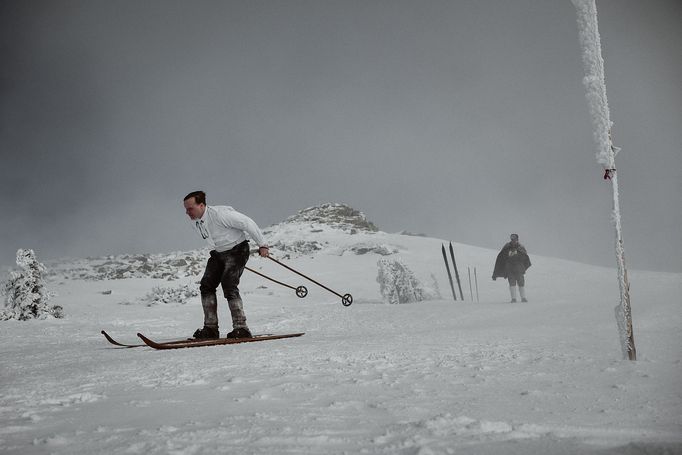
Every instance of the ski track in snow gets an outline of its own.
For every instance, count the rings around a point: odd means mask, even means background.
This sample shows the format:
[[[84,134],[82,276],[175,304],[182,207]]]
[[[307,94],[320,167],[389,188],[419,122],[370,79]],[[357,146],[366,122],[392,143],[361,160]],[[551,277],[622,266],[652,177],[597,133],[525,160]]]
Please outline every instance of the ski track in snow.
[[[133,303],[161,281],[140,279],[101,281],[55,281],[56,303],[64,306],[66,319],[3,323],[0,338],[2,394],[0,398],[0,452],[4,454],[206,454],[210,453],[383,454],[531,454],[535,453],[656,454],[682,453],[682,367],[679,301],[681,294],[680,274],[632,273],[634,321],[640,361],[622,361],[612,311],[617,299],[615,271],[537,256],[529,273],[529,304],[507,305],[506,284],[480,280],[483,299],[479,304],[438,300],[406,305],[381,305],[375,280],[377,255],[322,254],[291,259],[291,263],[340,290],[352,282],[355,304],[345,309],[337,298],[311,285],[307,299],[245,274],[242,287],[251,328],[260,333],[307,332],[300,338],[239,345],[164,351],[114,348],[98,333],[103,328],[121,342],[137,342],[137,331],[158,339],[190,335],[201,320],[199,301],[150,307]],[[440,241],[381,233],[354,241],[368,243],[378,237],[401,250],[401,256],[427,283],[429,274],[436,274],[443,294],[446,281],[439,254]],[[458,245],[459,263],[489,270],[494,252]],[[258,266],[273,274],[282,272],[252,258],[251,266]],[[228,320],[226,308],[221,308],[220,321]],[[567,286],[565,276],[575,277]]]

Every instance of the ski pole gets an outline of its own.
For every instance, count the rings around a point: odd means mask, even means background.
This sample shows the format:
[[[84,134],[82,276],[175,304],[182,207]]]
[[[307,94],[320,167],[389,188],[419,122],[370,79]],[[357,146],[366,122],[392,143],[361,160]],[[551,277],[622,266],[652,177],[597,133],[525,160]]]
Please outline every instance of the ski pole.
[[[248,267],[245,267],[245,269],[260,276],[276,283],[285,287],[295,290],[296,294],[299,298],[303,298],[307,296],[308,292],[307,287],[300,285],[302,286],[295,287],[285,283],[281,282]]]
[[[457,297],[454,286],[449,266],[445,248],[443,244],[442,246],[442,252],[448,276],[450,285],[453,295],[455,301],[457,301]]]
[[[298,271],[279,261],[273,257],[268,255],[267,257],[271,260],[278,264],[312,282],[316,284],[326,290],[336,295],[342,299],[342,304],[345,306],[350,306],[353,301],[352,295],[348,293],[344,295],[342,295],[331,289],[325,286],[311,278]]]
[[[475,266],[474,269],[474,276],[476,292],[476,299],[477,303],[480,303],[479,296],[479,291],[477,277],[477,270]]]
[[[472,268],[468,267],[468,276],[470,292],[472,303],[473,301],[473,293],[472,286],[471,273],[471,269]]]

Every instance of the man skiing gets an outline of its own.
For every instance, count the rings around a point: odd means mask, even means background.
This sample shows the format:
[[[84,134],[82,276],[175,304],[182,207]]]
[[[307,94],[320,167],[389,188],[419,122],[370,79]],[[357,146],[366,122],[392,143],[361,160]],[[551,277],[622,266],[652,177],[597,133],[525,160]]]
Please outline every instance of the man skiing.
[[[522,303],[527,301],[525,290],[525,272],[531,265],[530,259],[524,246],[519,243],[519,236],[516,234],[510,234],[510,242],[506,243],[497,256],[492,277],[493,281],[498,277],[507,278],[509,282],[511,298],[512,303],[517,302],[517,284]]]
[[[214,339],[219,337],[216,289],[221,284],[231,314],[233,330],[226,335],[227,338],[252,338],[251,333],[247,325],[241,297],[238,288],[241,276],[249,257],[249,245],[246,234],[259,246],[259,256],[268,257],[269,251],[261,230],[252,219],[228,206],[207,206],[206,195],[202,190],[187,194],[183,202],[186,214],[195,222],[195,228],[208,243],[211,249],[209,258],[200,285],[201,300],[204,314],[204,327],[195,331],[193,337],[197,339]]]

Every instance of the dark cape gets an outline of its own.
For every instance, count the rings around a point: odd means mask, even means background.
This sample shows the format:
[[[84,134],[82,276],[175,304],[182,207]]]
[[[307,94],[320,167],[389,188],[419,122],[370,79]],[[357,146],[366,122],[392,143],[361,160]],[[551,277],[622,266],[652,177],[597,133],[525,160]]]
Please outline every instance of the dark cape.
[[[508,269],[508,263],[509,251],[512,247],[511,242],[505,244],[501,251],[498,253],[495,264],[493,274],[493,279],[498,277],[507,278],[509,274]],[[531,262],[525,248],[519,244],[517,248],[518,250],[518,254],[521,255],[519,263],[523,266],[523,274],[531,266]]]

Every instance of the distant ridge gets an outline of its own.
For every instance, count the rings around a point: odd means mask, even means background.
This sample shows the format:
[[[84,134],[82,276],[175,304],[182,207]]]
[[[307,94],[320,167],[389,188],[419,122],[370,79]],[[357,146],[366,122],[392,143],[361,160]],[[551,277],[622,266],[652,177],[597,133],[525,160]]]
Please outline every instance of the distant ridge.
[[[280,223],[268,227],[262,231],[268,239],[272,250],[277,254],[300,255],[311,255],[330,248],[337,248],[340,252],[348,250],[353,254],[364,254],[373,253],[384,256],[396,253],[397,248],[387,245],[355,241],[342,247],[330,245],[328,240],[318,238],[316,234],[323,234],[327,232],[340,231],[345,234],[375,233],[379,230],[362,212],[342,203],[326,203],[304,209]],[[173,281],[200,275],[203,271],[208,250],[204,247],[192,251],[151,254],[147,253],[124,254],[82,259],[63,259],[49,262],[47,276],[97,281],[102,280],[115,280],[133,278],[152,278]]]

